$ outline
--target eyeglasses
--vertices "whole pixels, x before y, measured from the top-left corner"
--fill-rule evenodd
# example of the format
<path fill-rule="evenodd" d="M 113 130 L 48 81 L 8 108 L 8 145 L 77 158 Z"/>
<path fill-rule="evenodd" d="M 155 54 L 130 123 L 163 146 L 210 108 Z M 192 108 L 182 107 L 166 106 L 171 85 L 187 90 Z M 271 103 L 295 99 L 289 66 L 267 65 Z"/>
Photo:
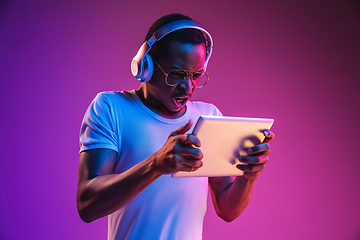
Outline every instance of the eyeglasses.
<path fill-rule="evenodd" d="M 203 88 L 201 87 L 205 86 L 209 79 L 209 78 L 208 74 L 204 71 L 203 70 L 195 72 L 193 71 L 182 70 L 174 69 L 166 73 L 155 60 L 154 61 L 164 74 L 165 76 L 165 82 L 170 86 L 174 86 L 178 85 L 182 83 L 190 76 L 191 81 L 194 86 L 198 88 Z"/>

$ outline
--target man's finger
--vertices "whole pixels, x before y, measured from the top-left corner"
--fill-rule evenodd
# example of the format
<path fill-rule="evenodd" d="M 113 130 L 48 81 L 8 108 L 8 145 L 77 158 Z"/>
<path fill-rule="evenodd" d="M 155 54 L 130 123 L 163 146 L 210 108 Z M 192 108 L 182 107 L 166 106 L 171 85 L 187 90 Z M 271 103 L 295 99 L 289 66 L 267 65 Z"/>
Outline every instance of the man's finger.
<path fill-rule="evenodd" d="M 242 165 L 240 164 L 236 165 L 237 168 L 245 172 L 254 172 L 259 171 L 263 169 L 265 165 L 265 163 L 260 163 L 262 164 L 254 164 Z"/>
<path fill-rule="evenodd" d="M 270 148 L 269 144 L 267 143 L 263 143 L 256 145 L 248 149 L 248 153 L 251 154 L 253 154 L 269 150 Z"/>
<path fill-rule="evenodd" d="M 181 136 L 180 141 L 187 146 L 195 147 L 199 148 L 201 146 L 200 139 L 195 136 L 196 135 L 190 134 L 183 134 L 185 135 Z"/>
<path fill-rule="evenodd" d="M 191 129 L 193 123 L 191 119 L 189 121 L 179 128 L 171 133 L 170 136 L 174 136 L 182 134 L 184 134 Z"/>
<path fill-rule="evenodd" d="M 260 164 L 265 163 L 269 161 L 269 155 L 262 155 L 260 156 L 245 156 L 247 157 L 243 156 L 239 157 L 239 161 L 246 164 Z"/>
<path fill-rule="evenodd" d="M 263 133 L 265 136 L 265 138 L 263 142 L 266 143 L 271 141 L 275 136 L 273 132 L 269 130 L 265 130 Z"/>

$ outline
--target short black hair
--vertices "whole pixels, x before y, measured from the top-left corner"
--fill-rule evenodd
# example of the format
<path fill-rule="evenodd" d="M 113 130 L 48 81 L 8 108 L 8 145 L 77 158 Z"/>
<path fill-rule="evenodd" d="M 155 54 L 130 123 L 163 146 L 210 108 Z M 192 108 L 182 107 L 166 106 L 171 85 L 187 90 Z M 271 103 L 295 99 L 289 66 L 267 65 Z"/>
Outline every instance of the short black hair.
<path fill-rule="evenodd" d="M 183 29 L 177 30 L 165 36 L 158 41 L 154 43 L 148 54 L 154 59 L 158 61 L 160 56 L 167 55 L 168 50 L 172 43 L 172 42 L 189 43 L 196 45 L 200 44 L 204 44 L 206 48 L 208 48 L 207 43 L 207 38 L 201 30 L 188 28 L 190 29 Z M 146 34 L 145 41 L 148 41 L 152 36 L 155 31 L 161 27 L 169 23 L 179 20 L 193 20 L 190 17 L 179 13 L 175 13 L 163 16 L 154 22 Z"/>

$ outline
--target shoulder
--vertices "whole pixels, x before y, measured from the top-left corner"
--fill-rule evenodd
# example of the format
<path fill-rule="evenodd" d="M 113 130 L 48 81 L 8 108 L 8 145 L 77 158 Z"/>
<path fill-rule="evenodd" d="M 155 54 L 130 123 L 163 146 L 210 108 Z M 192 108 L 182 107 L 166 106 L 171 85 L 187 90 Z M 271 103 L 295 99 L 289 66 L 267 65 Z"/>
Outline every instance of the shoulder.
<path fill-rule="evenodd" d="M 127 99 L 132 97 L 132 91 L 102 91 L 104 92 L 100 92 L 96 95 L 95 99 L 97 99 L 105 101 L 111 101 L 122 100 Z"/>
<path fill-rule="evenodd" d="M 214 104 L 210 103 L 208 103 L 200 101 L 195 101 L 193 102 L 189 102 L 188 106 L 193 110 L 191 111 L 200 111 L 201 113 L 201 115 L 209 115 L 220 116 L 222 115 L 220 111 Z"/>
<path fill-rule="evenodd" d="M 126 103 L 132 102 L 131 101 L 132 97 L 131 93 L 124 91 L 105 91 L 103 92 L 99 92 L 92 101 L 89 106 L 86 113 L 85 117 L 89 115 L 92 119 L 94 116 L 103 117 L 103 118 L 107 116 L 111 118 L 113 118 L 123 107 L 124 105 L 126 109 Z M 109 116 L 114 116 L 112 117 Z"/>
<path fill-rule="evenodd" d="M 101 106 L 108 105 L 109 107 L 114 106 L 118 106 L 119 104 L 133 99 L 132 96 L 132 92 L 130 91 L 102 91 L 104 92 L 99 92 L 93 100 L 93 104 L 98 105 L 103 105 Z"/>

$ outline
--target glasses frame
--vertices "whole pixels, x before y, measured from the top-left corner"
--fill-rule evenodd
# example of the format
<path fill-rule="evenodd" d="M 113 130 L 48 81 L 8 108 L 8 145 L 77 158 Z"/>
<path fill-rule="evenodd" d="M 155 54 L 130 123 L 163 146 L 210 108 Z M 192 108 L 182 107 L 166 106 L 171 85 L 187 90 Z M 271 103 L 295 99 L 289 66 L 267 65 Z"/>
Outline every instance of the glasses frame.
<path fill-rule="evenodd" d="M 191 71 L 185 70 L 173 69 L 171 70 L 167 73 L 163 70 L 159 64 L 154 60 L 153 60 L 164 74 L 165 76 L 165 80 L 166 84 L 173 87 L 174 86 L 176 86 L 186 81 L 186 80 L 190 75 L 190 79 L 193 86 L 197 88 L 201 88 L 205 86 L 207 83 L 209 79 L 209 75 L 204 71 L 201 71 L 202 73 L 206 75 L 207 79 L 205 83 L 201 86 L 197 86 L 195 83 L 194 85 L 193 74 L 198 73 L 200 72 L 198 71 Z M 182 81 L 176 84 L 172 84 L 168 83 L 167 79 L 170 72 L 172 72 L 173 71 L 182 71 L 186 73 L 187 74 Z"/>

